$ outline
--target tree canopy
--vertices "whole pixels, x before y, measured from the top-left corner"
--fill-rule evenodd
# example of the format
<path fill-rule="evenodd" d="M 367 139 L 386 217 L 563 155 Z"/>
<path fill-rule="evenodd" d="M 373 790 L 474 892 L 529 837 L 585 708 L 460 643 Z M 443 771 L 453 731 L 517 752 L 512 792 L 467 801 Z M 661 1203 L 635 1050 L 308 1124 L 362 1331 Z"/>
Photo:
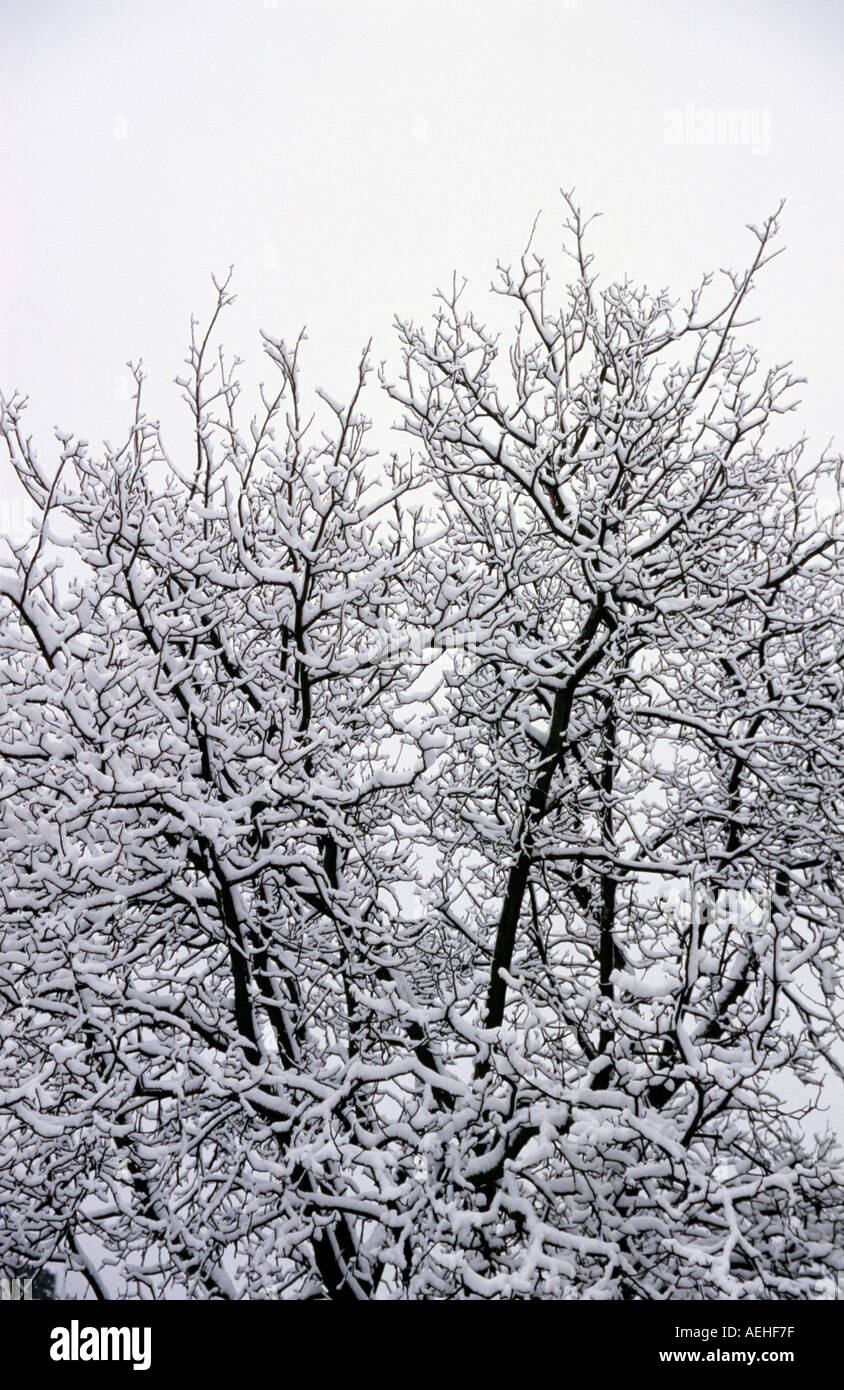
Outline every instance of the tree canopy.
<path fill-rule="evenodd" d="M 174 460 L 144 406 L 141 367 L 126 443 L 100 450 L 60 433 L 57 462 L 42 464 L 24 430 L 24 396 L 4 398 L 0 425 L 16 475 L 38 512 L 32 536 L 7 544 L 0 587 L 0 1264 L 81 1273 L 97 1297 L 353 1299 L 807 1299 L 841 1263 L 844 1173 L 833 1135 L 808 1122 L 842 1073 L 842 525 L 817 499 L 840 490 L 841 458 L 781 440 L 797 383 L 787 364 L 766 368 L 746 339 L 748 296 L 774 248 L 777 216 L 754 228 L 748 269 L 704 278 L 686 301 L 596 276 L 582 213 L 566 198 L 564 287 L 532 246 L 492 286 L 513 327 L 492 333 L 455 279 L 427 322 L 396 320 L 400 360 L 372 383 L 368 348 L 344 404 L 305 383 L 302 341 L 262 340 L 274 377 L 251 411 L 216 337 L 230 284 L 221 280 L 208 330 L 195 323 L 180 389 L 193 421 L 194 453 Z M 370 398 L 398 415 L 393 452 L 371 445 Z"/>

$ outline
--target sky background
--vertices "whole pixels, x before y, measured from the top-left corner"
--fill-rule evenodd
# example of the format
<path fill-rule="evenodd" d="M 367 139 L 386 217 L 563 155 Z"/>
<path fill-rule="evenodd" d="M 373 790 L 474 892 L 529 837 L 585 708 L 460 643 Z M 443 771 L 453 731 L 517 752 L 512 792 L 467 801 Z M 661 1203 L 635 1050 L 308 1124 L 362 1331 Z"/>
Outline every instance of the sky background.
<path fill-rule="evenodd" d="M 426 314 L 433 290 L 459 268 L 482 301 L 497 260 L 517 257 L 541 208 L 537 245 L 553 258 L 560 242 L 560 187 L 573 188 L 585 211 L 603 211 L 593 242 L 602 272 L 684 292 L 703 270 L 744 263 L 752 247 L 745 223 L 760 220 L 784 197 L 783 254 L 766 272 L 753 308 L 764 320 L 752 334 L 768 360 L 791 359 L 808 381 L 795 433 L 805 429 L 820 447 L 840 431 L 840 325 L 844 316 L 842 145 L 839 75 L 844 44 L 844 6 L 829 0 L 688 3 L 673 0 L 133 0 L 0 0 L 3 69 L 0 109 L 0 389 L 23 388 L 31 397 L 30 427 L 48 449 L 53 425 L 116 441 L 128 420 L 126 359 L 142 357 L 149 376 L 149 406 L 181 439 L 176 374 L 181 369 L 191 312 L 205 316 L 212 301 L 210 274 L 234 264 L 238 303 L 225 325 L 225 344 L 256 361 L 258 328 L 289 337 L 308 324 L 307 375 L 337 397 L 348 389 L 361 345 L 373 334 L 376 361 L 392 352 L 391 316 Z M 749 138 L 705 145 L 694 137 L 706 112 L 744 111 Z M 669 140 L 680 111 L 684 138 Z"/>
<path fill-rule="evenodd" d="M 842 438 L 841 379 L 844 296 L 841 63 L 844 55 L 844 5 L 827 0 L 459 0 L 0 0 L 0 390 L 23 389 L 31 396 L 30 426 L 47 459 L 54 424 L 96 440 L 123 436 L 129 421 L 127 359 L 142 357 L 149 376 L 148 405 L 175 444 L 187 441 L 173 378 L 181 368 L 192 311 L 204 317 L 213 303 L 210 275 L 234 265 L 238 300 L 223 333 L 228 348 L 257 360 L 259 327 L 290 338 L 308 324 L 307 375 L 337 398 L 349 390 L 361 346 L 373 335 L 375 361 L 393 352 L 392 314 L 422 316 L 455 268 L 469 277 L 475 300 L 482 301 L 496 264 L 519 256 L 538 210 L 543 212 L 536 244 L 553 256 L 560 242 L 560 187 L 573 188 L 585 211 L 603 212 L 592 239 L 602 273 L 684 293 L 704 270 L 745 263 L 754 246 L 744 224 L 761 221 L 784 196 L 783 255 L 767 268 L 756 295 L 753 338 L 768 361 L 792 360 L 808 381 L 793 433 L 808 432 L 813 449 Z M 746 140 L 701 143 L 699 122 L 720 112 L 745 112 Z M 19 505 L 7 467 L 0 461 L 0 519 L 14 531 Z"/>

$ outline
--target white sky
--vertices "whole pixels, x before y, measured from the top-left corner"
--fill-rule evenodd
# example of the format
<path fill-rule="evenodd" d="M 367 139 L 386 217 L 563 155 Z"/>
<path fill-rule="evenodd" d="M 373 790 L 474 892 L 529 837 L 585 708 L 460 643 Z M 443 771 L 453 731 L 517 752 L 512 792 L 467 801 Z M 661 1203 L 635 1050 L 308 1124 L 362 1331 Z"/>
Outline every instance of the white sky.
<path fill-rule="evenodd" d="M 768 271 L 754 307 L 765 319 L 754 337 L 770 359 L 791 358 L 809 381 L 799 422 L 820 444 L 839 432 L 840 323 L 844 320 L 840 74 L 844 8 L 833 0 L 705 0 L 168 0 L 0 0 L 3 79 L 0 94 L 0 387 L 29 391 L 36 435 L 58 423 L 94 439 L 121 434 L 126 409 L 117 379 L 127 358 L 142 356 L 150 378 L 150 405 L 167 420 L 173 407 L 190 312 L 207 312 L 211 272 L 234 264 L 238 306 L 225 332 L 228 345 L 257 358 L 256 328 L 291 336 L 308 322 L 308 369 L 334 396 L 345 393 L 361 344 L 374 333 L 376 359 L 392 351 L 391 314 L 425 314 L 433 288 L 458 267 L 483 296 L 498 257 L 510 260 L 521 251 L 538 208 L 544 211 L 539 245 L 555 251 L 560 186 L 574 187 L 584 209 L 605 212 L 594 237 L 602 270 L 683 291 L 703 269 L 743 262 L 751 247 L 744 223 L 759 220 L 785 195 L 784 255 Z M 692 102 L 694 111 L 743 108 L 769 137 L 744 144 L 667 144 L 666 112 Z"/>

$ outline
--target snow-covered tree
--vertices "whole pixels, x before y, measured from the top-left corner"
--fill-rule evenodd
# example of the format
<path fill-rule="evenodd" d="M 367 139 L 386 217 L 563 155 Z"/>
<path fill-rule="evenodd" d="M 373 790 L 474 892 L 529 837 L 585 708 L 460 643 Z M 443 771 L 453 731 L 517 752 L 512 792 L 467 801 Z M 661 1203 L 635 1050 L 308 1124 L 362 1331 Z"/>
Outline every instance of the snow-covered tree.
<path fill-rule="evenodd" d="M 744 338 L 748 297 L 778 228 L 774 217 L 757 230 L 750 269 L 701 284 L 684 306 L 626 283 L 598 285 L 580 212 L 567 199 L 571 282 L 555 308 L 547 263 L 531 249 L 495 283 L 517 325 L 494 335 L 465 306 L 456 280 L 428 326 L 399 321 L 402 370 L 381 377 L 415 443 L 409 457 L 373 451 L 363 410 L 367 353 L 348 404 L 302 387 L 302 344 L 263 339 L 279 380 L 245 424 L 235 367 L 211 347 L 229 283 L 204 334 L 195 326 L 181 388 L 194 421 L 195 454 L 176 464 L 142 408 L 142 371 L 127 443 L 101 453 L 64 434 L 56 467 L 42 466 L 22 428 L 23 398 L 4 401 L 1 432 L 40 522 L 0 570 L 0 998 L 0 1264 L 81 1271 L 96 1297 L 407 1299 L 809 1297 L 841 1260 L 844 1172 L 832 1139 L 806 1124 L 841 1073 L 843 533 L 818 502 L 838 494 L 840 461 L 779 439 L 796 383 L 785 365 L 765 371 Z"/>
<path fill-rule="evenodd" d="M 280 380 L 242 433 L 233 366 L 209 356 L 209 336 L 195 333 L 181 386 L 195 421 L 196 454 L 184 472 L 167 460 L 158 430 L 142 413 L 140 369 L 135 419 L 126 444 L 95 459 L 82 442 L 64 439 L 59 468 L 49 481 L 20 431 L 20 400 L 5 404 L 4 427 L 18 475 L 42 513 L 39 533 L 3 574 L 3 1104 L 3 1242 L 10 1255 L 69 1263 L 87 1272 L 96 1291 L 183 1288 L 197 1296 L 256 1295 L 269 1284 L 360 1297 L 375 1289 L 375 1267 L 357 1235 L 357 1175 L 343 1167 L 343 1134 L 355 1135 L 378 1087 L 368 1069 L 371 1027 L 358 984 L 375 972 L 380 990 L 392 985 L 377 950 L 391 926 L 385 895 L 404 862 L 392 812 L 402 750 L 384 739 L 385 708 L 399 673 L 384 615 L 401 594 L 396 524 L 379 522 L 405 488 L 398 468 L 371 470 L 359 398 L 367 368 L 364 359 L 350 405 L 316 400 L 333 423 L 320 434 L 300 388 L 300 343 L 264 340 Z M 220 285 L 217 313 L 230 298 Z"/>

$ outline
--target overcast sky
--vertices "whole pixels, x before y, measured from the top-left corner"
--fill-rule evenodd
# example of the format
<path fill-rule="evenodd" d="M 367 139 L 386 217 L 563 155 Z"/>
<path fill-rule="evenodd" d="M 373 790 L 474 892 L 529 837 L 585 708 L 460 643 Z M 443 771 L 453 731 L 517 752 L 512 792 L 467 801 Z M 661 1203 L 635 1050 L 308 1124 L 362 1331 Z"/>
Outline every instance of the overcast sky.
<path fill-rule="evenodd" d="M 153 406 L 166 420 L 173 406 L 190 313 L 208 310 L 211 272 L 234 264 L 239 302 L 225 337 L 244 356 L 259 326 L 289 336 L 309 324 L 309 372 L 334 395 L 343 394 L 361 344 L 374 333 L 376 358 L 390 353 L 392 313 L 424 314 L 433 288 L 458 267 L 483 295 L 496 261 L 519 254 L 537 210 L 543 210 L 539 244 L 553 252 L 559 240 L 559 187 L 574 187 L 584 209 L 604 211 L 594 237 L 603 271 L 683 291 L 702 269 L 743 262 L 751 246 L 744 224 L 761 218 L 785 196 L 784 254 L 767 272 L 754 306 L 765 320 L 754 336 L 770 358 L 792 357 L 809 380 L 801 422 L 820 443 L 840 430 L 840 326 L 843 316 L 840 76 L 844 7 L 832 0 L 685 3 L 679 0 L 184 0 L 0 0 L 2 225 L 0 229 L 0 387 L 27 389 L 38 433 L 58 423 L 94 438 L 120 432 L 127 357 L 144 357 Z"/>

